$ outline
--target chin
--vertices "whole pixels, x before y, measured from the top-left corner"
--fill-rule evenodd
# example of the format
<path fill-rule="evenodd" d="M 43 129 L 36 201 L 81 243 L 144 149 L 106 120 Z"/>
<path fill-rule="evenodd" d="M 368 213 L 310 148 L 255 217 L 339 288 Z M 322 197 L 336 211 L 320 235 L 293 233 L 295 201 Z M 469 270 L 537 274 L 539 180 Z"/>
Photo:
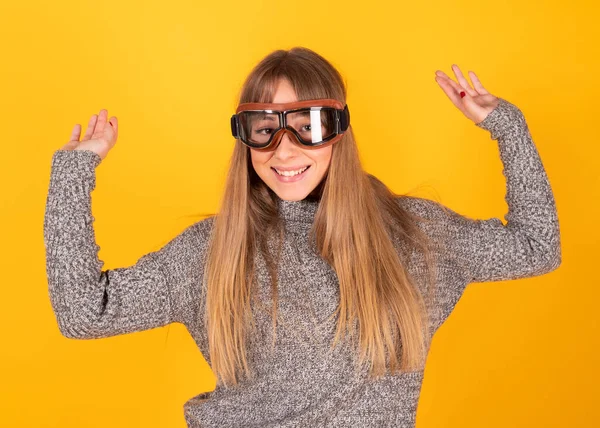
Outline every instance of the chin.
<path fill-rule="evenodd" d="M 269 185 L 272 191 L 277 194 L 280 199 L 288 201 L 298 201 L 303 200 L 307 198 L 314 199 L 319 199 L 323 189 L 324 181 L 323 179 L 321 182 L 307 187 L 297 188 L 282 189 L 281 186 L 278 186 L 279 183 L 273 183 L 273 185 Z"/>
<path fill-rule="evenodd" d="M 288 201 L 299 201 L 304 199 L 311 193 L 313 189 L 291 189 L 285 190 L 277 189 L 271 188 L 277 195 L 280 199 Z"/>

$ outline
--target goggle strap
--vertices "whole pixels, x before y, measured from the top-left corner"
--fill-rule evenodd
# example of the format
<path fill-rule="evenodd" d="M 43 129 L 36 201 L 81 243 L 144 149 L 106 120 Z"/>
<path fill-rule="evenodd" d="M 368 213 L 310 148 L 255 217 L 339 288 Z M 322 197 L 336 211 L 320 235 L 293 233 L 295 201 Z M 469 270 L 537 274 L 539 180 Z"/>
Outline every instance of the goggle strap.
<path fill-rule="evenodd" d="M 345 132 L 347 129 L 349 125 L 350 119 L 350 115 L 348 107 L 348 105 L 346 105 L 340 115 L 340 122 L 341 132 Z"/>
<path fill-rule="evenodd" d="M 233 137 L 237 138 L 235 139 L 239 138 L 238 127 L 238 123 L 237 114 L 233 114 L 231 118 L 231 130 Z"/>

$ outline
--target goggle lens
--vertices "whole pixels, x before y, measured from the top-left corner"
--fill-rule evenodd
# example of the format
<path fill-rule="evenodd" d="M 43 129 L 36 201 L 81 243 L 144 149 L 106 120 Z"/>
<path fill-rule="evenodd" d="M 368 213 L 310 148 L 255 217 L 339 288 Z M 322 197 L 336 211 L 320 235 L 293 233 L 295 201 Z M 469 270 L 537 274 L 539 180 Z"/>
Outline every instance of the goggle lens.
<path fill-rule="evenodd" d="M 337 113 L 334 108 L 324 107 L 313 107 L 284 112 L 286 128 L 293 132 L 302 142 L 309 145 L 321 143 L 336 134 L 336 125 Z M 256 146 L 261 147 L 268 146 L 276 132 L 282 128 L 281 113 L 264 109 L 263 111 L 243 111 L 238 113 L 240 138 Z"/>

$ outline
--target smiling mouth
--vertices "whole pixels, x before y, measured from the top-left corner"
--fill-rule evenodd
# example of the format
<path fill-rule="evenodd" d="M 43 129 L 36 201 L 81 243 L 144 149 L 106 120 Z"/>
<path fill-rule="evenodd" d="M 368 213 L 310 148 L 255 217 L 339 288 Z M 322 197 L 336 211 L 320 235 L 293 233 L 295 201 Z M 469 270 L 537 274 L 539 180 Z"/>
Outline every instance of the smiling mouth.
<path fill-rule="evenodd" d="M 272 169 L 279 175 L 285 177 L 292 177 L 301 174 L 307 170 L 310 166 L 310 165 L 295 171 L 278 171 L 277 169 L 273 168 Z"/>

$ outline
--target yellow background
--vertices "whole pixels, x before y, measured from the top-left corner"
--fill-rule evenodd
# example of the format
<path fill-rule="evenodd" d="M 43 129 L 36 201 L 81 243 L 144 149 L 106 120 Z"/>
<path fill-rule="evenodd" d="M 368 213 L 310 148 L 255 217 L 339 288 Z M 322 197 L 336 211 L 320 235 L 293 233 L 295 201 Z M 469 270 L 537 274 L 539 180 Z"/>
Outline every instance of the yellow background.
<path fill-rule="evenodd" d="M 43 220 L 52 153 L 67 141 L 75 122 L 86 128 L 90 116 L 103 108 L 119 119 L 119 142 L 97 169 L 97 186 L 93 194 L 96 237 L 106 269 L 131 265 L 143 254 L 158 249 L 196 219 L 191 214 L 216 211 L 233 142 L 228 124 L 243 80 L 254 65 L 272 50 L 300 45 L 316 50 L 338 67 L 347 82 L 352 122 L 366 170 L 378 176 L 397 193 L 421 187 L 420 196 L 435 198 L 455 210 L 479 219 L 506 215 L 505 184 L 496 143 L 455 108 L 434 80 L 437 68 L 452 76 L 451 64 L 476 72 L 486 89 L 518 106 L 524 113 L 555 192 L 562 234 L 563 262 L 558 270 L 538 278 L 469 285 L 452 315 L 436 334 L 428 360 L 417 416 L 417 427 L 600 427 L 600 392 L 598 310 L 600 296 L 598 274 L 600 155 L 598 132 L 598 10 L 593 2 L 478 2 L 468 1 L 386 2 L 298 1 L 206 2 L 200 1 L 86 2 L 4 2 L 0 5 L 2 162 L 0 173 L 2 188 L 2 295 L 0 313 L 2 327 L 0 425 L 10 427 L 184 427 L 183 403 L 194 395 L 214 388 L 214 376 L 182 324 L 100 340 L 73 340 L 61 337 L 48 299 L 43 238 Z"/>

